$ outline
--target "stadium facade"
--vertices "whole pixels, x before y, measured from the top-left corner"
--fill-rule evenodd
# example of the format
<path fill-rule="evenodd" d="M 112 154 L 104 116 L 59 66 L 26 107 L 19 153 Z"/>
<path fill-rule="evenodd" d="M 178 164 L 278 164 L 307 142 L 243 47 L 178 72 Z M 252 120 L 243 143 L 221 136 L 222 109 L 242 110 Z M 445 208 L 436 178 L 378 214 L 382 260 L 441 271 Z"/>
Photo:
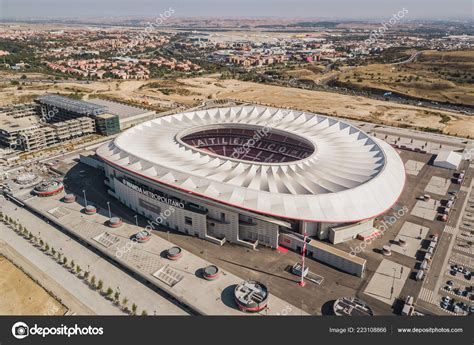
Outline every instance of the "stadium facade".
<path fill-rule="evenodd" d="M 342 242 L 373 231 L 373 219 L 389 210 L 397 201 L 405 185 L 405 172 L 402 160 L 393 148 L 381 140 L 371 137 L 354 126 L 330 117 L 298 111 L 254 106 L 240 106 L 181 113 L 152 120 L 131 128 L 98 149 L 96 154 L 103 160 L 109 193 L 133 210 L 149 219 L 149 227 L 163 226 L 220 244 L 227 241 L 253 248 L 259 244 L 274 248 L 282 244 L 283 234 L 302 234 L 336 243 Z"/>

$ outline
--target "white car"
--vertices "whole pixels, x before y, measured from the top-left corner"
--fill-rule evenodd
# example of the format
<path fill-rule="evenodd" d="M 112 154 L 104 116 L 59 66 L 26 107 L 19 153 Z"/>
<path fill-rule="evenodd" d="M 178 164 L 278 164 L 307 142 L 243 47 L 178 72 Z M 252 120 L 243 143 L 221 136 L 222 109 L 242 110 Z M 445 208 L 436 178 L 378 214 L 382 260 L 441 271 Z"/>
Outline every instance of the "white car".
<path fill-rule="evenodd" d="M 447 296 L 445 296 L 441 299 L 444 301 L 448 303 L 451 301 L 451 297 Z"/>

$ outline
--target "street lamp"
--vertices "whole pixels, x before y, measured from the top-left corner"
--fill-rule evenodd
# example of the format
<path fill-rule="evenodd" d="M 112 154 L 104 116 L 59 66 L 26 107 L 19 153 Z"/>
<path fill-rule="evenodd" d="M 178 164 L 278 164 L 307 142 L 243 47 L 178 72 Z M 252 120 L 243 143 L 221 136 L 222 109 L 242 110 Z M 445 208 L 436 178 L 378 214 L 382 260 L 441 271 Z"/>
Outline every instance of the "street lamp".
<path fill-rule="evenodd" d="M 390 299 L 394 298 L 393 297 L 394 288 L 395 278 L 396 268 L 392 267 L 394 268 L 392 268 L 394 273 L 393 272 L 393 277 L 391 291 L 391 295 Z"/>
<path fill-rule="evenodd" d="M 87 207 L 87 202 L 86 193 L 84 189 L 83 191 L 85 203 L 85 207 Z"/>
<path fill-rule="evenodd" d="M 138 223 L 138 217 L 139 216 L 135 215 L 134 216 L 136 223 L 137 228 L 139 226 Z"/>

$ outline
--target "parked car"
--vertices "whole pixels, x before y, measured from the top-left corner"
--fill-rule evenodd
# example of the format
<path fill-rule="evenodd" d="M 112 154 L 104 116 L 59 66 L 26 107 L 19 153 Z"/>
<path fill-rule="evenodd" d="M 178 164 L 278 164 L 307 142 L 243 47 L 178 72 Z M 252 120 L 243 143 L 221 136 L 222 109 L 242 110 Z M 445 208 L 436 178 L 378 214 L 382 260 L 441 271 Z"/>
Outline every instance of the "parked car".
<path fill-rule="evenodd" d="M 447 285 L 453 286 L 454 284 L 455 283 L 451 280 L 448 280 L 447 283 Z"/>

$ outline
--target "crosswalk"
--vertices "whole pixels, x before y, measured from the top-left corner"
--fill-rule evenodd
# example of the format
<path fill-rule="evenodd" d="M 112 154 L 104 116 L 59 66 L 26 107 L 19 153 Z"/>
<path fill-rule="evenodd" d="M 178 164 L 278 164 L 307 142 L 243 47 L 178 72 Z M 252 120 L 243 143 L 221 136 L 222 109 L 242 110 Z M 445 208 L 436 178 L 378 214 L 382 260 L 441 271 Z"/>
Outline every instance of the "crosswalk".
<path fill-rule="evenodd" d="M 437 293 L 436 293 L 433 291 L 426 288 L 422 287 L 418 296 L 418 299 L 429 303 L 436 304 L 437 302 Z"/>
<path fill-rule="evenodd" d="M 444 231 L 446 233 L 451 234 L 455 234 L 457 233 L 457 229 L 455 227 L 449 226 L 445 226 Z"/>
<path fill-rule="evenodd" d="M 474 252 L 472 248 L 470 247 L 471 248 L 462 247 L 457 245 L 456 244 L 453 248 L 458 251 L 466 253 L 471 255 L 474 254 Z"/>

